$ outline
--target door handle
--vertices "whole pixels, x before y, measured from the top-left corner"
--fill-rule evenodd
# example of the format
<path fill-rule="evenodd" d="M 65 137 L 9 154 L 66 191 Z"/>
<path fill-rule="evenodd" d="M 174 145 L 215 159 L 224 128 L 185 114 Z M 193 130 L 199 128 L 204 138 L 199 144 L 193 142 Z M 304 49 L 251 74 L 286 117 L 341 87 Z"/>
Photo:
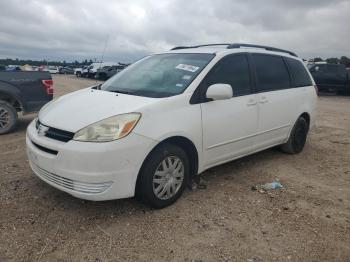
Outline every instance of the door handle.
<path fill-rule="evenodd" d="M 249 99 L 247 103 L 247 106 L 252 106 L 257 104 L 257 103 L 256 99 Z"/>
<path fill-rule="evenodd" d="M 263 96 L 261 96 L 260 99 L 260 101 L 258 102 L 263 103 L 267 103 L 268 101 L 267 97 Z"/>

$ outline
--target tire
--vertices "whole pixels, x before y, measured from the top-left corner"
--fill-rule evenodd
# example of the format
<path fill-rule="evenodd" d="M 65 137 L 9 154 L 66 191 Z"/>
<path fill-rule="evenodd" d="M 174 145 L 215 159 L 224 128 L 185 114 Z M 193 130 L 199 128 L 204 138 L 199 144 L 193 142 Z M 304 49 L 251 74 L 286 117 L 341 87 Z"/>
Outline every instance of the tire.
<path fill-rule="evenodd" d="M 296 154 L 300 153 L 303 149 L 305 144 L 308 132 L 308 124 L 304 117 L 299 117 L 294 126 L 291 132 L 290 136 L 286 144 L 281 145 L 281 150 L 286 153 L 291 154 Z"/>
<path fill-rule="evenodd" d="M 0 100 L 0 135 L 8 133 L 14 130 L 16 126 L 18 117 L 16 109 L 10 104 L 8 102 Z"/>
<path fill-rule="evenodd" d="M 107 80 L 107 75 L 105 73 L 101 73 L 103 74 L 100 74 L 99 79 L 104 81 Z"/>
<path fill-rule="evenodd" d="M 76 77 L 81 77 L 81 72 L 77 72 L 76 75 Z"/>
<path fill-rule="evenodd" d="M 155 149 L 147 158 L 140 172 L 136 190 L 137 198 L 154 208 L 164 208 L 174 203 L 182 194 L 188 182 L 190 172 L 188 156 L 182 148 L 172 144 L 164 144 Z"/>

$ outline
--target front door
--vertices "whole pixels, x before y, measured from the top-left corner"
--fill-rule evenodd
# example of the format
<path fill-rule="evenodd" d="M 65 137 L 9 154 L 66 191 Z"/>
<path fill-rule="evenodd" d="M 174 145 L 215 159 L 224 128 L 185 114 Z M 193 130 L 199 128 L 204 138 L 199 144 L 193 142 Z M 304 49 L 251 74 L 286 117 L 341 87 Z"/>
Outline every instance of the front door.
<path fill-rule="evenodd" d="M 255 135 L 257 131 L 258 121 L 258 110 L 257 95 L 252 93 L 252 87 L 250 70 L 246 54 L 235 54 L 225 57 L 216 64 L 201 84 L 202 94 L 205 94 L 207 89 L 210 85 L 219 83 L 230 84 L 233 89 L 233 96 L 231 99 L 211 101 L 206 101 L 201 104 L 202 116 L 203 138 L 204 167 L 207 168 L 245 154 L 255 150 Z"/>

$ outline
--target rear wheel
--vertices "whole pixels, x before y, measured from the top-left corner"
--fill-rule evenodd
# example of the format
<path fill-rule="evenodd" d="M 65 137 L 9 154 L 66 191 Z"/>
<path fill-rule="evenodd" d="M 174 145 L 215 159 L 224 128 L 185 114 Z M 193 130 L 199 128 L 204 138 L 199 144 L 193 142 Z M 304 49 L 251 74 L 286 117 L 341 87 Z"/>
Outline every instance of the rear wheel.
<path fill-rule="evenodd" d="M 171 144 L 164 144 L 154 150 L 147 159 L 140 174 L 140 178 L 138 182 L 137 191 L 138 198 L 155 208 L 162 208 L 170 205 L 176 201 L 182 194 L 188 181 L 189 175 L 189 161 L 187 155 L 182 148 Z"/>
<path fill-rule="evenodd" d="M 12 105 L 5 101 L 0 100 L 0 135 L 3 134 L 5 134 L 11 132 L 15 127 L 16 126 L 18 117 L 17 114 L 16 110 Z"/>
<path fill-rule="evenodd" d="M 308 132 L 308 124 L 304 117 L 299 117 L 294 126 L 292 130 L 289 138 L 287 142 L 281 146 L 281 150 L 286 153 L 292 154 L 296 154 L 301 152 L 303 150 L 306 140 Z"/>

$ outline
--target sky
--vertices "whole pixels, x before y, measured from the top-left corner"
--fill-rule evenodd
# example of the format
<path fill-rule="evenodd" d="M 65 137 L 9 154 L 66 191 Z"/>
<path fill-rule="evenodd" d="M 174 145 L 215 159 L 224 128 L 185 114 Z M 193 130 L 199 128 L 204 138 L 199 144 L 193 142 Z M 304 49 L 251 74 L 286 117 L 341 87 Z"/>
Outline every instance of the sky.
<path fill-rule="evenodd" d="M 146 55 L 165 51 L 179 45 L 191 45 L 211 43 L 247 43 L 268 45 L 293 51 L 303 58 L 350 56 L 350 0 L 247 0 L 243 1 L 229 0 L 113 0 L 0 0 L 0 58 L 43 59 L 54 61 L 70 61 L 88 59 L 121 62 L 131 62 Z"/>

